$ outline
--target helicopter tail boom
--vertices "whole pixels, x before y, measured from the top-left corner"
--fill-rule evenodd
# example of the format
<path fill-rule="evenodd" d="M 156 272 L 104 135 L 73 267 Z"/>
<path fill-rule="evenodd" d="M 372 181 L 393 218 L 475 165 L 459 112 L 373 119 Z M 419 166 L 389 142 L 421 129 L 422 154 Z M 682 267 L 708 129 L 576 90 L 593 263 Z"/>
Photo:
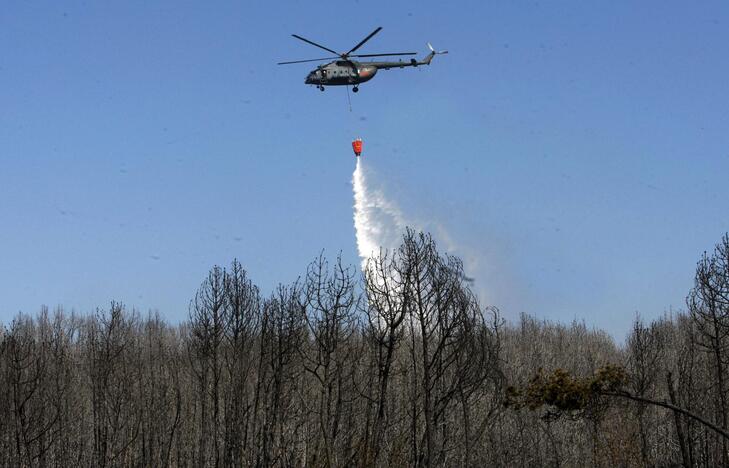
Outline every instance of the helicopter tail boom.
<path fill-rule="evenodd" d="M 368 65 L 380 69 L 386 69 L 410 67 L 416 67 L 430 64 L 435 55 L 448 54 L 447 50 L 439 51 L 434 49 L 430 43 L 427 43 L 429 50 L 430 48 L 430 53 L 423 58 L 422 60 L 412 59 L 408 62 L 399 61 L 397 62 L 364 62 Z"/>
<path fill-rule="evenodd" d="M 434 57 L 435 55 L 446 54 L 449 52 L 447 50 L 441 51 L 436 51 L 428 41 L 427 45 L 431 52 L 423 59 L 422 64 L 429 65 Z"/>

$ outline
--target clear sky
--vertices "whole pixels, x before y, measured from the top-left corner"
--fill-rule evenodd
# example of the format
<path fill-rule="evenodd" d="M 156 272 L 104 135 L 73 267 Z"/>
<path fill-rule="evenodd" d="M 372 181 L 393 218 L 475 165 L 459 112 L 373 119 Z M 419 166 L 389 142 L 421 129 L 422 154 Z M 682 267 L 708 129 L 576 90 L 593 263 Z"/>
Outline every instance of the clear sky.
<path fill-rule="evenodd" d="M 407 215 L 443 229 L 457 253 L 470 257 L 478 291 L 510 319 L 525 311 L 551 320 L 583 319 L 622 338 L 636 313 L 649 318 L 683 307 L 697 259 L 729 229 L 729 6 L 726 2 L 551 2 L 417 1 L 188 2 L 176 0 L 101 2 L 22 1 L 6 3 L 0 12 L 0 321 L 7 323 L 17 311 L 36 312 L 42 304 L 87 312 L 114 299 L 144 311 L 156 309 L 173 322 L 187 317 L 187 304 L 210 267 L 238 258 L 266 294 L 278 282 L 293 282 L 322 249 L 358 266 L 352 217 L 352 137 L 362 136 L 369 175 Z M 291 38 L 293 32 L 344 52 L 378 26 L 385 28 L 361 52 L 426 51 L 426 41 L 451 52 L 427 68 L 382 71 L 353 97 L 350 113 L 344 88 L 329 88 L 324 94 L 302 83 L 312 64 L 276 66 L 277 61 L 322 57 L 327 53 Z"/>

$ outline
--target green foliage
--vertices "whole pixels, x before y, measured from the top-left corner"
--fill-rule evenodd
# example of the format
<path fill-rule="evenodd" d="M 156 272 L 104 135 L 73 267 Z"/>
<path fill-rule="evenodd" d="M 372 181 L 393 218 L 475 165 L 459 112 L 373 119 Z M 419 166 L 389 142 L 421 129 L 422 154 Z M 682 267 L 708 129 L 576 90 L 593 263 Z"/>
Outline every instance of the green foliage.
<path fill-rule="evenodd" d="M 513 386 L 507 387 L 505 405 L 515 409 L 527 408 L 534 411 L 546 406 L 548 410 L 547 416 L 553 417 L 565 414 L 575 417 L 585 416 L 587 412 L 593 413 L 604 406 L 604 393 L 616 391 L 628 381 L 627 373 L 621 366 L 607 365 L 597 370 L 592 376 L 582 378 L 573 376 L 566 370 L 559 368 L 547 375 L 541 368 L 537 373 L 522 389 Z"/>

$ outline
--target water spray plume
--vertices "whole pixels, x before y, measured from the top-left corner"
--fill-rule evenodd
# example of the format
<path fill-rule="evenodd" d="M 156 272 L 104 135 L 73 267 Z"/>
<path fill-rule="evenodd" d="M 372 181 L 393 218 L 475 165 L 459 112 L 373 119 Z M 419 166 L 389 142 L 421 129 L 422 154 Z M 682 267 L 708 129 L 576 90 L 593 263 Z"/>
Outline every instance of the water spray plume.
<path fill-rule="evenodd" d="M 361 158 L 357 158 L 356 165 L 352 178 L 354 197 L 354 221 L 358 251 L 361 261 L 361 269 L 365 270 L 369 259 L 379 255 L 381 249 L 392 251 L 398 248 L 402 242 L 402 236 L 408 226 L 412 227 L 417 230 L 431 230 L 443 244 L 448 252 L 458 255 L 464 262 L 465 271 L 469 272 L 468 276 L 464 275 L 463 279 L 470 284 L 474 285 L 473 272 L 480 271 L 480 259 L 482 255 L 478 251 L 463 245 L 457 245 L 456 241 L 449 234 L 443 225 L 433 222 L 424 224 L 405 217 L 396 203 L 387 198 L 383 192 L 372 185 L 368 180 L 369 173 L 365 167 Z M 476 286 L 476 292 L 483 299 L 490 297 L 480 286 Z"/>
<path fill-rule="evenodd" d="M 407 225 L 403 216 L 398 207 L 386 198 L 383 193 L 368 186 L 366 174 L 361 158 L 357 158 L 356 167 L 353 174 L 354 206 L 354 220 L 358 252 L 364 269 L 368 259 L 379 254 L 381 248 L 391 250 L 397 248 L 401 241 L 401 236 Z"/>

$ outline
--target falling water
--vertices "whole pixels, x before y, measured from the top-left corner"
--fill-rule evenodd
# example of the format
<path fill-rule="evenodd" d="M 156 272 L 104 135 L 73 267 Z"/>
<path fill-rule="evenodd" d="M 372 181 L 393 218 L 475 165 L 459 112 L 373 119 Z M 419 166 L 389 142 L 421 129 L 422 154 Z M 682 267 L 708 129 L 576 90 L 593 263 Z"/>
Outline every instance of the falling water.
<path fill-rule="evenodd" d="M 364 269 L 368 258 L 378 254 L 381 248 L 391 250 L 397 248 L 401 241 L 401 237 L 407 225 L 401 212 L 395 204 L 386 198 L 382 191 L 374 189 L 368 186 L 366 173 L 361 158 L 357 158 L 356 168 L 353 174 L 354 206 L 354 220 L 358 252 Z"/>

